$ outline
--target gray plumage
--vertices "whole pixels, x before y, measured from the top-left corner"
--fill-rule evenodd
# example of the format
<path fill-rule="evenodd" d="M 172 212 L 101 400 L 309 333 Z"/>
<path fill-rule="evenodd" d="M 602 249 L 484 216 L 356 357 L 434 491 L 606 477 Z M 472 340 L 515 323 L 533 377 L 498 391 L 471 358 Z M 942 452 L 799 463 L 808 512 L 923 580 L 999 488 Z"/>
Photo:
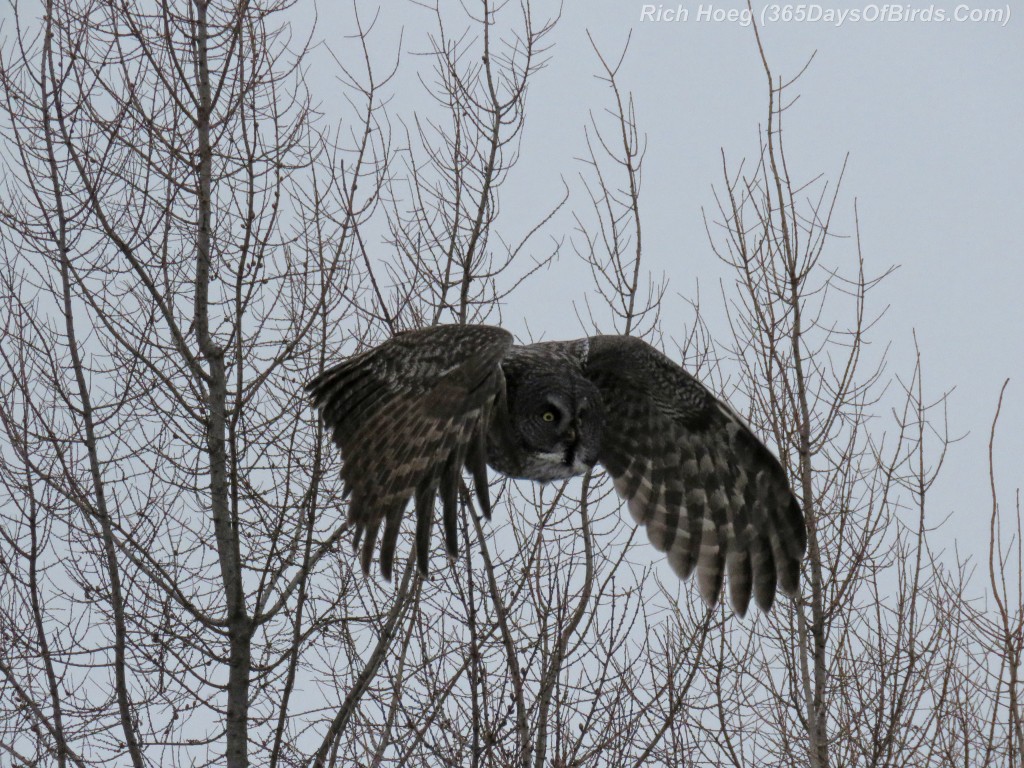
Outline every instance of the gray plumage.
<path fill-rule="evenodd" d="M 470 471 L 481 510 L 490 517 L 486 465 L 508 476 L 546 482 L 582 474 L 599 462 L 607 469 L 631 513 L 682 579 L 696 571 L 699 590 L 709 605 L 717 603 L 727 573 L 731 606 L 743 616 L 752 596 L 763 611 L 771 607 L 777 587 L 795 596 L 807 537 L 802 514 L 780 463 L 734 412 L 674 362 L 644 342 L 630 336 L 597 336 L 578 340 L 515 346 L 509 332 L 493 326 L 439 326 L 402 333 L 377 347 L 343 361 L 305 385 L 343 455 L 342 477 L 363 570 L 368 572 L 382 524 L 381 572 L 390 579 L 401 518 L 410 498 L 415 501 L 417 566 L 426 574 L 435 496 L 440 495 L 446 549 L 453 557 L 457 551 L 457 495 L 463 467 Z"/>

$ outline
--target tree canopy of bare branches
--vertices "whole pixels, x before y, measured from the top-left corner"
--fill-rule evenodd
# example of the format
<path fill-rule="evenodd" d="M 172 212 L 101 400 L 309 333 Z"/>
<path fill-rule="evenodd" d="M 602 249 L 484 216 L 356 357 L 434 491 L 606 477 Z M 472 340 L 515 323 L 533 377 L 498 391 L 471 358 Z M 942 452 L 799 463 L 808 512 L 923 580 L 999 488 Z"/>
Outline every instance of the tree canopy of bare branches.
<path fill-rule="evenodd" d="M 953 441 L 946 427 L 946 396 L 930 396 L 922 360 L 895 373 L 867 344 L 880 331 L 870 291 L 886 274 L 862 254 L 855 206 L 853 238 L 837 236 L 844 160 L 835 179 L 792 175 L 783 130 L 795 86 L 776 77 L 758 38 L 765 74 L 766 120 L 757 157 L 742 164 L 723 156 L 717 206 L 706 215 L 709 246 L 736 278 L 722 289 L 730 326 L 713 335 L 694 301 L 687 330 L 662 326 L 668 287 L 643 252 L 642 177 L 647 144 L 619 57 L 594 48 L 593 69 L 607 93 L 581 131 L 579 178 L 541 201 L 547 213 L 525 224 L 502 207 L 502 189 L 517 170 L 531 84 L 554 54 L 549 35 L 555 23 L 524 3 L 425 8 L 434 21 L 411 56 L 375 50 L 376 18 L 354 9 L 345 55 L 328 56 L 288 2 L 45 0 L 39 8 L 15 4 L 0 51 L 3 186 L 0 195 L 0 444 L 0 762 L 13 765 L 442 766 L 808 765 L 1024 766 L 1020 502 L 1008 516 L 993 485 L 987 603 L 970 597 L 970 564 L 947 562 L 933 546 L 929 491 Z M 736 402 L 782 455 L 808 516 L 809 547 L 803 596 L 745 623 L 659 580 L 601 473 L 551 487 L 493 481 L 494 522 L 482 523 L 467 494 L 460 509 L 461 557 L 449 562 L 437 550 L 431 579 L 414 569 L 407 541 L 392 584 L 362 577 L 351 554 L 337 460 L 300 387 L 333 361 L 409 328 L 441 322 L 491 322 L 562 254 L 562 208 L 572 220 L 571 249 L 590 281 L 581 326 L 678 342 L 685 364 Z M 307 83 L 310 66 L 336 66 L 341 118 L 332 118 Z M 414 67 L 431 107 L 406 111 L 393 84 L 403 67 Z M 834 249 L 856 254 L 840 266 Z"/>

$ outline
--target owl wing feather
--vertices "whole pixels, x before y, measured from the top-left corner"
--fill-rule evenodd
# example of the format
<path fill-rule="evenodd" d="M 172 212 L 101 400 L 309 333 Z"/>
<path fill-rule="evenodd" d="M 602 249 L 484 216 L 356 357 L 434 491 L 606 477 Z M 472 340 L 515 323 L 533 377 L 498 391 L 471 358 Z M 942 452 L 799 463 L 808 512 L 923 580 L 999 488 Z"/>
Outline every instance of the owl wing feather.
<path fill-rule="evenodd" d="M 454 557 L 457 553 L 457 495 L 463 466 L 474 474 L 477 495 L 485 515 L 490 514 L 486 477 L 486 431 L 493 408 L 504 400 L 504 377 L 499 364 L 513 343 L 509 332 L 490 326 L 449 325 L 402 333 L 377 347 L 343 361 L 310 381 L 305 387 L 341 451 L 344 492 L 349 497 L 348 518 L 354 529 L 354 546 L 361 549 L 361 566 L 368 573 L 381 526 L 380 568 L 385 578 L 391 579 L 396 544 L 402 516 L 410 498 L 415 499 L 417 566 L 426 574 L 435 495 L 441 492 L 446 549 Z"/>
<path fill-rule="evenodd" d="M 753 434 L 740 417 L 674 362 L 641 340 L 626 336 L 591 337 L 583 372 L 601 390 L 606 418 L 599 456 L 636 521 L 645 526 L 651 544 L 666 554 L 671 567 L 684 580 L 696 570 L 699 589 L 705 600 L 713 606 L 721 595 L 724 574 L 728 575 L 730 601 L 735 611 L 744 616 L 752 594 L 761 609 L 767 611 L 773 602 L 777 585 L 790 596 L 798 593 L 800 566 L 806 546 L 806 531 L 800 506 L 793 494 L 781 464 Z"/>

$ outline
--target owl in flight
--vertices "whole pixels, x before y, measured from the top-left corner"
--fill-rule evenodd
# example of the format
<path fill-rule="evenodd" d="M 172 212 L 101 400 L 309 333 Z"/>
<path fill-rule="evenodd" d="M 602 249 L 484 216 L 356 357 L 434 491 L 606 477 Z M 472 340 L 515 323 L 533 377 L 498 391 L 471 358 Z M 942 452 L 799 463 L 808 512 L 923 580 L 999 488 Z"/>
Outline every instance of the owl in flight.
<path fill-rule="evenodd" d="M 752 593 L 761 610 L 770 609 L 777 587 L 795 596 L 807 537 L 803 517 L 781 464 L 732 409 L 671 360 L 638 338 L 612 335 L 517 346 L 507 330 L 481 325 L 442 325 L 398 334 L 384 343 L 333 366 L 305 386 L 343 456 L 341 474 L 362 567 L 368 573 L 381 524 L 380 568 L 390 580 L 401 519 L 411 496 L 416 509 L 416 564 L 426 574 L 435 496 L 441 494 L 445 545 L 450 556 L 457 553 L 457 500 L 463 467 L 470 471 L 481 510 L 490 516 L 486 465 L 507 476 L 546 482 L 582 475 L 599 462 L 608 471 L 632 515 L 682 579 L 696 570 L 700 593 L 711 606 L 717 602 L 727 573 L 730 602 L 737 613 L 745 615 Z"/>

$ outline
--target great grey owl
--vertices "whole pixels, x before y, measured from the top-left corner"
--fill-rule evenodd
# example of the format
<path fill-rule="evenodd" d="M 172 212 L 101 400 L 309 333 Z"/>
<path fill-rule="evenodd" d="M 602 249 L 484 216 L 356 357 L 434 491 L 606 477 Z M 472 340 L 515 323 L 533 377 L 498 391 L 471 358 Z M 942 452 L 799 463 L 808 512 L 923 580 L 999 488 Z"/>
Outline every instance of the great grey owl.
<path fill-rule="evenodd" d="M 343 456 L 341 473 L 362 567 L 368 573 L 381 524 L 384 528 L 380 552 L 381 572 L 390 579 L 401 519 L 411 496 L 416 510 L 417 566 L 426 574 L 435 495 L 441 494 L 446 548 L 451 556 L 457 552 L 457 497 L 463 466 L 471 473 L 482 512 L 490 517 L 486 464 L 510 477 L 547 482 L 583 474 L 599 462 L 606 468 L 633 516 L 680 577 L 687 578 L 696 569 L 700 592 L 709 604 L 716 604 L 727 572 L 730 602 L 737 613 L 745 614 L 752 594 L 763 611 L 771 608 L 777 585 L 788 594 L 796 594 L 807 537 L 803 517 L 781 464 L 753 434 L 740 417 L 679 366 L 640 339 L 628 336 L 597 336 L 571 341 L 514 346 L 511 334 L 499 327 L 450 324 L 401 333 L 379 346 L 349 358 L 305 385 Z"/>

